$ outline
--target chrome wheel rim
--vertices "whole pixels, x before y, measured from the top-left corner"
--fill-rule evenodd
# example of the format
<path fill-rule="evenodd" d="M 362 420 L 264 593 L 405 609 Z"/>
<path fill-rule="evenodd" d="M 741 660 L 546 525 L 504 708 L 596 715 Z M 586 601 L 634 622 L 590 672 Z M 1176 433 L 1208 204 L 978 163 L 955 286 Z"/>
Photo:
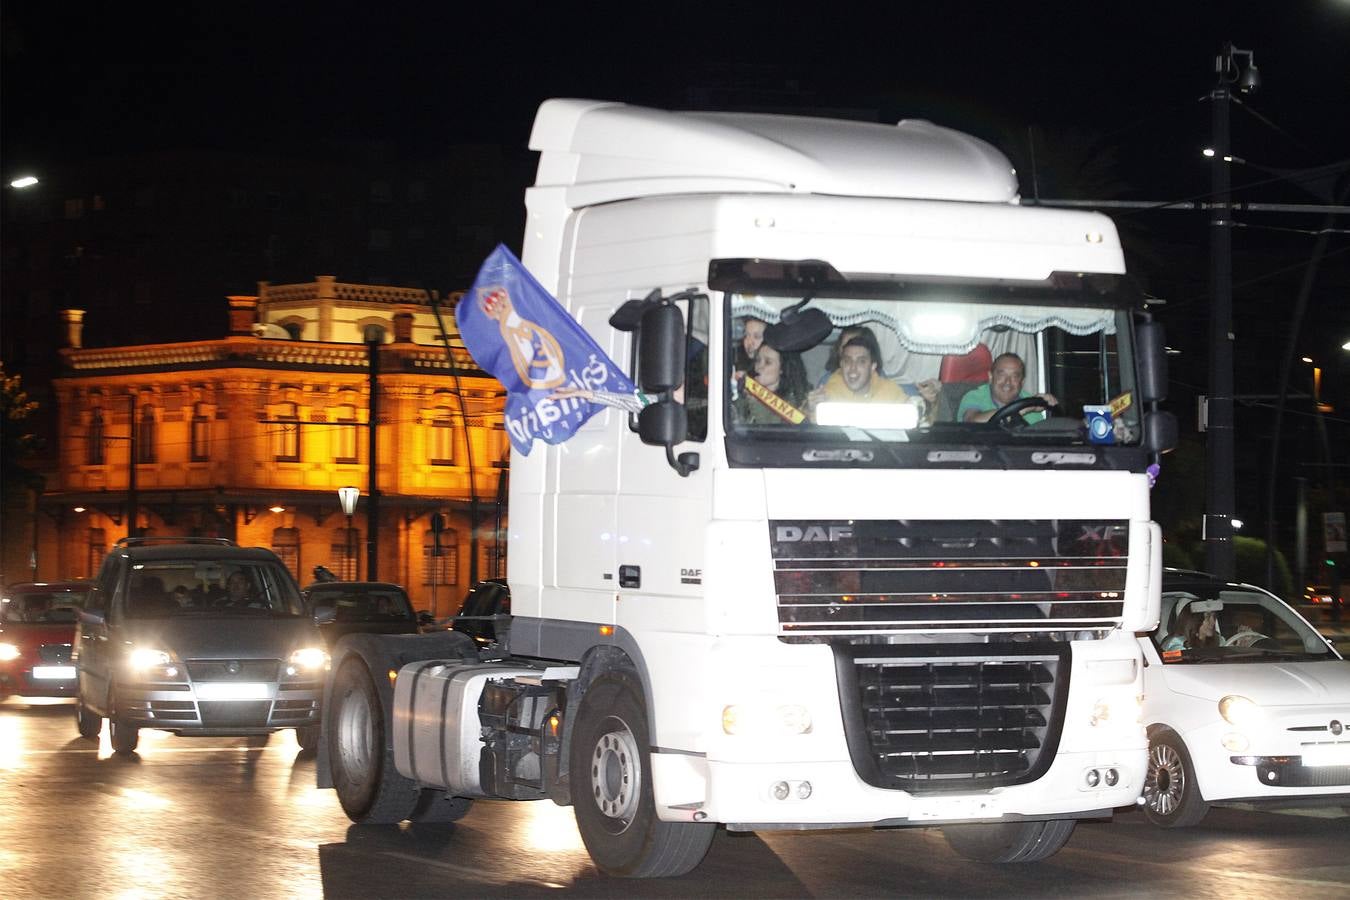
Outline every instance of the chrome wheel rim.
<path fill-rule="evenodd" d="M 374 755 L 375 740 L 373 711 L 365 695 L 359 691 L 350 691 L 339 705 L 335 732 L 338 763 L 348 778 L 363 782 L 368 778 Z"/>
<path fill-rule="evenodd" d="M 610 718 L 611 729 L 598 738 L 591 754 L 590 777 L 593 799 L 601 813 L 610 820 L 616 832 L 621 832 L 631 823 L 638 807 L 642 786 L 639 748 L 631 730 L 620 718 Z"/>
<path fill-rule="evenodd" d="M 1169 816 L 1175 814 L 1181 803 L 1186 787 L 1186 778 L 1183 763 L 1179 753 L 1169 745 L 1159 743 L 1150 748 L 1148 771 L 1144 791 L 1146 803 L 1149 809 L 1159 816 Z"/>

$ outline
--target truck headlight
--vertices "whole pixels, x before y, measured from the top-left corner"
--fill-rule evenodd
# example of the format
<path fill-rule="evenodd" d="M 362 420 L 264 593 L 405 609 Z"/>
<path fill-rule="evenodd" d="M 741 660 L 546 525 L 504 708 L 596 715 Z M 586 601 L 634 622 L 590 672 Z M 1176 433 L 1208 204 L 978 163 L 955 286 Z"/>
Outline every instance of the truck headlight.
<path fill-rule="evenodd" d="M 143 671 L 154 668 L 168 666 L 172 660 L 172 656 L 167 652 L 159 649 L 142 647 L 133 649 L 130 654 L 128 660 L 132 670 Z"/>
<path fill-rule="evenodd" d="M 1247 697 L 1240 695 L 1229 695 L 1222 698 L 1218 705 L 1219 711 L 1224 720 L 1235 726 L 1246 728 L 1259 724 L 1264 719 L 1264 714 L 1259 705 Z"/>
<path fill-rule="evenodd" d="M 0 642 L 0 662 L 7 662 L 19 658 L 20 654 L 19 648 L 15 644 L 6 642 Z"/>
<path fill-rule="evenodd" d="M 812 719 L 806 707 L 798 704 L 785 704 L 774 707 L 745 704 L 732 704 L 724 707 L 722 713 L 722 729 L 727 735 L 768 736 L 802 734 L 812 731 Z"/>
<path fill-rule="evenodd" d="M 304 647 L 291 652 L 288 662 L 291 668 L 288 674 L 295 674 L 300 671 L 315 671 L 324 669 L 328 662 L 328 655 L 324 649 L 319 647 Z"/>

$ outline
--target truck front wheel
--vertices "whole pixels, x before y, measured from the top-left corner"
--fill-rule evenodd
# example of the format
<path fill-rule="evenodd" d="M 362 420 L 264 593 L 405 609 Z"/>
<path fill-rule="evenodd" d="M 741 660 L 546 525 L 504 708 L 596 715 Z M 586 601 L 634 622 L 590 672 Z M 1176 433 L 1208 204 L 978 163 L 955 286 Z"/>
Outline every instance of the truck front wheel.
<path fill-rule="evenodd" d="M 1060 820 L 964 824 L 944 826 L 943 833 L 949 845 L 959 855 L 967 859 L 990 863 L 1009 863 L 1034 862 L 1046 859 L 1062 848 L 1072 835 L 1076 822 L 1071 819 Z"/>
<path fill-rule="evenodd" d="M 365 824 L 393 824 L 408 818 L 419 800 L 420 790 L 414 782 L 397 772 L 388 733 L 386 714 L 367 666 L 358 657 L 349 657 L 340 667 L 333 684 L 330 708 L 324 715 L 332 780 L 342 808 L 352 821 Z"/>
<path fill-rule="evenodd" d="M 571 742 L 570 771 L 575 818 L 586 848 L 596 866 L 609 875 L 624 877 L 663 877 L 683 875 L 696 867 L 706 854 L 716 831 L 712 823 L 676 823 L 659 821 L 655 813 L 648 746 L 649 727 L 640 685 L 631 674 L 607 675 L 592 683 L 580 703 Z"/>

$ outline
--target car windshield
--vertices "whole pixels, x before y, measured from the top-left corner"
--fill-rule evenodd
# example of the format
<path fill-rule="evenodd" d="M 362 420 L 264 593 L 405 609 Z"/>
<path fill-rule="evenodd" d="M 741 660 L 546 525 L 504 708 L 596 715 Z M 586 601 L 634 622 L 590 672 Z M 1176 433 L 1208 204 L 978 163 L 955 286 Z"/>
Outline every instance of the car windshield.
<path fill-rule="evenodd" d="M 995 285 L 931 285 L 911 299 L 881 299 L 840 296 L 811 298 L 804 310 L 822 311 L 834 328 L 825 339 L 798 352 L 770 345 L 779 337 L 773 328 L 802 298 L 729 293 L 728 391 L 729 427 L 735 438 L 760 443 L 835 438 L 855 442 L 946 442 L 973 445 L 1056 444 L 1138 446 L 1142 433 L 1133 375 L 1130 312 L 1109 306 L 1089 307 L 1052 302 L 1048 292 L 1018 300 Z"/>
<path fill-rule="evenodd" d="M 326 610 L 333 610 L 333 622 L 368 622 L 413 621 L 415 617 L 410 604 L 403 592 L 394 588 L 362 587 L 342 585 L 309 588 L 310 605 L 316 615 Z"/>
<path fill-rule="evenodd" d="M 1192 586 L 1177 590 L 1163 590 L 1160 625 L 1151 637 L 1165 664 L 1216 662 L 1278 662 L 1292 660 L 1329 660 L 1338 658 L 1321 635 L 1282 601 L 1270 594 L 1226 585 Z"/>
<path fill-rule="evenodd" d="M 126 590 L 126 612 L 130 618 L 158 618 L 207 615 L 276 616 L 300 616 L 304 610 L 294 579 L 280 564 L 263 560 L 213 559 L 151 559 L 133 564 Z"/>
<path fill-rule="evenodd" d="M 13 592 L 0 607 L 0 622 L 7 624 L 72 624 L 76 622 L 79 609 L 84 606 L 88 589 L 76 590 L 26 590 Z"/>

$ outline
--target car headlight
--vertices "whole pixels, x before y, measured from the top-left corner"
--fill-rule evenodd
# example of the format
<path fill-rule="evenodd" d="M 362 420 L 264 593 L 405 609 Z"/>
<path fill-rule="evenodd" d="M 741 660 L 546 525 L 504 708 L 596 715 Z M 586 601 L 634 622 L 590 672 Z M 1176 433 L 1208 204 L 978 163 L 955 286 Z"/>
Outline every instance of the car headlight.
<path fill-rule="evenodd" d="M 1248 727 L 1258 724 L 1265 716 L 1257 703 L 1242 695 L 1227 695 L 1220 700 L 1218 706 L 1221 716 L 1232 725 L 1240 727 Z"/>
<path fill-rule="evenodd" d="M 129 664 L 133 670 L 142 671 L 154 668 L 168 666 L 172 660 L 171 654 L 157 648 L 133 648 L 128 658 Z"/>
<path fill-rule="evenodd" d="M 17 659 L 20 655 L 20 650 L 16 644 L 5 642 L 0 642 L 0 662 L 5 662 Z"/>
<path fill-rule="evenodd" d="M 319 647 L 305 647 L 293 651 L 288 660 L 290 666 L 299 671 L 312 671 L 324 669 L 328 662 L 328 655 L 325 650 Z"/>

